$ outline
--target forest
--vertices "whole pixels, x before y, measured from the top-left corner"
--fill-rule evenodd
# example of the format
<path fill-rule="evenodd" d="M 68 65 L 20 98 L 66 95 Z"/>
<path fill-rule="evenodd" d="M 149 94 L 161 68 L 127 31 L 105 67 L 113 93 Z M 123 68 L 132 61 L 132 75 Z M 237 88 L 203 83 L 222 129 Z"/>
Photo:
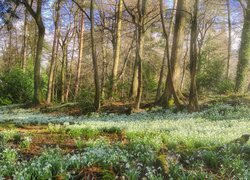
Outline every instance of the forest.
<path fill-rule="evenodd" d="M 0 179 L 40 180 L 55 179 L 84 179 L 88 180 L 101 179 L 138 180 L 193 179 L 250 179 L 250 4 L 250 0 L 0 0 Z"/>

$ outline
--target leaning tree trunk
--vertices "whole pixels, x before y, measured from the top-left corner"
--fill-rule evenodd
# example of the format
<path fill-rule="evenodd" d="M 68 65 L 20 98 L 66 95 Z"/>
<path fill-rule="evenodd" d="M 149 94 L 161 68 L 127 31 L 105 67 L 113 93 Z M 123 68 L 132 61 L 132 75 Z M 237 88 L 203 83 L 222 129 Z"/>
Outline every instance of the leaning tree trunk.
<path fill-rule="evenodd" d="M 235 91 L 242 94 L 246 92 L 248 87 L 247 88 L 249 81 L 249 72 L 250 54 L 250 0 L 248 0 L 247 3 L 246 13 L 244 23 L 242 32 L 241 43 L 239 53 L 239 59 L 237 67 L 236 82 Z"/>

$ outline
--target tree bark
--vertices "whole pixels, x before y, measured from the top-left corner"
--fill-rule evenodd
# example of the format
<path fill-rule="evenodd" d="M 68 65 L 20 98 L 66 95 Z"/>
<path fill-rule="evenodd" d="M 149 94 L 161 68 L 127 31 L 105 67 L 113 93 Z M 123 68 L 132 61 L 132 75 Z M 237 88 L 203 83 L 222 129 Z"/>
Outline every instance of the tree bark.
<path fill-rule="evenodd" d="M 50 104 L 52 99 L 52 88 L 53 80 L 55 73 L 54 75 L 55 70 L 54 72 L 56 61 L 55 63 L 57 56 L 57 51 L 58 49 L 56 47 L 58 42 L 59 30 L 59 26 L 60 10 L 60 6 L 61 0 L 58 0 L 58 2 L 56 2 L 55 12 L 55 16 L 54 25 L 55 26 L 53 42 L 52 51 L 52 55 L 50 65 L 49 74 L 47 90 L 47 103 Z"/>
<path fill-rule="evenodd" d="M 37 0 L 37 4 L 36 13 L 31 7 L 26 0 L 22 2 L 25 6 L 31 15 L 35 20 L 38 28 L 38 37 L 36 50 L 36 54 L 34 66 L 34 90 L 33 103 L 36 104 L 40 104 L 41 102 L 41 77 L 40 73 L 41 67 L 41 61 L 43 45 L 45 32 L 45 28 L 43 22 L 41 14 L 42 6 L 42 0 Z"/>
<path fill-rule="evenodd" d="M 121 40 L 122 22 L 122 16 L 123 4 L 122 0 L 119 0 L 118 6 L 117 25 L 115 46 L 114 56 L 114 60 L 112 72 L 111 82 L 110 97 L 111 99 L 113 92 L 114 92 L 116 88 L 117 79 L 118 65 L 119 67 L 120 56 Z"/>
<path fill-rule="evenodd" d="M 162 61 L 161 72 L 160 70 L 160 75 L 158 83 L 157 92 L 155 101 L 158 102 L 160 98 L 161 94 L 163 81 L 164 77 L 164 71 L 166 67 L 167 60 L 169 57 L 169 47 L 170 49 L 169 41 L 169 37 L 171 36 L 173 28 L 174 19 L 175 11 L 173 10 L 172 13 L 169 27 L 169 31 L 167 32 L 165 28 L 165 34 L 166 32 L 167 34 L 167 35 L 165 47 L 164 53 Z M 163 16 L 163 6 L 163 2 L 160 2 L 161 6 L 162 6 L 160 11 L 162 11 L 161 13 L 162 15 Z M 176 0 L 174 0 L 173 9 L 177 9 L 176 8 Z M 165 17 L 163 17 L 161 17 L 163 18 Z M 162 27 L 164 28 L 166 27 Z"/>
<path fill-rule="evenodd" d="M 79 86 L 80 82 L 81 72 L 82 67 L 81 67 L 83 56 L 83 49 L 84 33 L 84 13 L 82 12 L 80 12 L 80 26 L 79 43 L 79 52 L 77 66 L 77 70 L 75 83 L 74 100 L 76 101 L 78 97 L 79 91 Z"/>
<path fill-rule="evenodd" d="M 92 57 L 94 73 L 94 79 L 95 89 L 95 93 L 94 106 L 96 111 L 99 112 L 100 108 L 100 89 L 99 80 L 98 69 L 98 65 L 96 53 L 96 48 L 94 39 L 95 35 L 94 22 L 94 0 L 91 0 L 90 11 L 91 29 L 91 43 Z"/>
<path fill-rule="evenodd" d="M 67 102 L 69 101 L 69 97 L 70 89 L 72 78 L 72 69 L 74 57 L 75 49 L 76 35 L 75 35 L 73 40 L 73 44 L 71 57 L 68 73 L 68 78 L 66 88 L 65 97 L 65 101 Z"/>
<path fill-rule="evenodd" d="M 190 48 L 190 67 L 191 81 L 189 99 L 189 106 L 188 108 L 190 112 L 198 111 L 199 110 L 198 97 L 196 83 L 197 62 L 197 39 L 198 35 L 197 28 L 197 18 L 198 10 L 199 0 L 195 0 L 194 7 L 194 11 L 192 19 L 191 29 Z"/>
<path fill-rule="evenodd" d="M 142 95 L 142 64 L 144 52 L 143 54 L 144 47 L 145 35 L 146 30 L 145 29 L 145 19 L 147 3 L 147 0 L 138 0 L 137 4 L 137 8 L 139 12 L 139 17 L 137 27 L 138 33 L 138 37 L 137 42 L 138 40 L 136 51 L 137 57 L 138 77 L 138 85 L 137 94 L 134 107 L 135 111 L 139 110 L 140 108 L 141 99 Z"/>
<path fill-rule="evenodd" d="M 26 71 L 27 61 L 27 39 L 28 25 L 27 26 L 28 20 L 28 13 L 26 8 L 25 12 L 24 23 L 24 27 L 23 42 L 22 57 L 22 67 L 21 67 L 24 73 Z"/>
<path fill-rule="evenodd" d="M 235 91 L 238 93 L 242 94 L 246 92 L 248 87 L 249 75 L 249 71 L 250 53 L 250 0 L 248 0 L 247 3 L 246 13 L 245 17 L 244 22 L 241 39 L 241 43 L 239 53 L 239 59 L 237 67 L 236 82 Z"/>
<path fill-rule="evenodd" d="M 186 1 L 184 0 L 178 0 L 177 2 L 177 6 L 175 24 L 174 32 L 172 49 L 171 56 L 168 61 L 168 74 L 166 80 L 166 84 L 165 89 L 160 101 L 161 103 L 164 107 L 168 107 L 169 100 L 173 98 L 177 109 L 181 109 L 183 107 L 182 106 L 177 93 L 179 87 L 180 67 L 180 61 L 182 54 L 183 47 L 185 34 L 185 26 L 186 22 L 185 18 L 187 15 L 185 11 L 186 7 Z M 165 27 L 163 18 L 162 13 L 161 13 L 163 28 Z M 166 33 L 164 33 L 167 38 Z M 163 4 L 163 2 L 160 3 Z"/>
<path fill-rule="evenodd" d="M 228 52 L 227 63 L 226 76 L 228 80 L 229 78 L 230 65 L 231 53 L 231 35 L 232 37 L 231 33 L 232 35 L 231 31 L 232 33 L 231 17 L 231 13 L 230 0 L 227 0 L 227 4 L 228 18 Z"/>
<path fill-rule="evenodd" d="M 63 45 L 62 49 L 63 53 L 61 68 L 61 75 L 60 79 L 61 87 L 61 103 L 64 103 L 65 101 L 65 89 L 66 73 L 65 75 L 66 70 L 65 70 L 67 58 L 67 45 Z"/>
<path fill-rule="evenodd" d="M 133 71 L 133 75 L 131 88 L 130 92 L 130 96 L 133 100 L 135 98 L 137 94 L 138 84 L 138 57 L 136 53 L 136 55 L 134 65 Z M 135 31 L 137 31 L 136 34 L 136 39 L 138 39 L 138 30 Z M 136 47 L 138 47 L 138 40 L 136 40 Z"/>

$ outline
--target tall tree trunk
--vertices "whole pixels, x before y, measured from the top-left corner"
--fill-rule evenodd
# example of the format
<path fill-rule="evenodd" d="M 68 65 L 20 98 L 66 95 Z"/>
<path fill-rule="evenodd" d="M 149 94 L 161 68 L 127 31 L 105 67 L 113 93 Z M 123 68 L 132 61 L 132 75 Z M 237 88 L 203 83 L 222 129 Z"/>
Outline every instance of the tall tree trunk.
<path fill-rule="evenodd" d="M 28 20 L 28 14 L 27 10 L 25 10 L 24 25 L 24 29 L 23 40 L 22 55 L 22 67 L 21 67 L 24 73 L 26 71 L 27 61 L 27 39 L 28 25 L 27 26 Z"/>
<path fill-rule="evenodd" d="M 168 73 L 166 81 L 166 86 L 163 94 L 161 98 L 161 104 L 166 107 L 167 107 L 170 100 L 170 99 L 174 98 L 175 106 L 176 104 L 177 109 L 181 109 L 183 107 L 182 106 L 177 93 L 179 86 L 180 78 L 179 80 L 180 74 L 180 60 L 182 57 L 182 53 L 184 41 L 185 33 L 186 15 L 187 15 L 185 11 L 186 7 L 186 1 L 184 0 L 178 0 L 177 3 L 177 8 L 176 15 L 174 32 L 172 49 L 170 61 L 169 59 L 168 64 Z M 163 17 L 161 14 L 163 27 L 165 27 Z M 164 32 L 166 39 L 169 37 Z M 161 0 L 161 4 L 164 4 L 163 3 Z M 162 5 L 161 5 L 161 9 L 162 9 Z"/>
<path fill-rule="evenodd" d="M 106 56 L 107 58 L 107 53 L 104 37 L 104 28 L 102 31 L 102 39 L 101 37 L 102 41 L 101 39 L 102 43 L 102 60 L 103 58 L 102 67 L 102 73 L 101 86 L 101 90 L 100 95 L 101 93 L 101 98 L 104 99 L 105 97 L 105 85 L 106 77 L 107 63 Z"/>
<path fill-rule="evenodd" d="M 138 54 L 136 54 L 134 65 L 133 72 L 132 84 L 131 85 L 130 96 L 133 100 L 135 98 L 137 94 L 138 84 Z M 136 36 L 136 47 L 138 47 L 138 30 L 135 31 L 137 31 Z"/>
<path fill-rule="evenodd" d="M 41 67 L 41 63 L 42 51 L 44 39 L 45 32 L 45 28 L 44 28 L 43 24 L 40 24 L 38 30 L 38 38 L 37 45 L 36 56 L 34 70 L 34 92 L 33 103 L 36 104 L 40 104 L 42 99 L 41 85 L 41 77 L 40 73 Z"/>
<path fill-rule="evenodd" d="M 169 55 L 169 47 L 170 49 L 169 41 L 169 37 L 171 36 L 173 28 L 174 19 L 175 11 L 173 10 L 171 14 L 171 18 L 169 27 L 169 31 L 167 32 L 166 32 L 168 36 L 167 37 L 166 43 L 165 46 L 164 54 L 163 56 L 161 68 L 160 75 L 157 88 L 157 92 L 155 101 L 158 102 L 160 98 L 161 94 L 162 87 L 164 75 L 164 71 L 166 67 L 167 58 L 170 58 L 168 57 Z M 173 9 L 176 9 L 176 1 L 178 0 L 174 0 Z M 162 10 L 163 11 L 163 8 L 162 6 Z M 163 6 L 163 4 L 161 5 Z M 164 13 L 162 12 L 162 14 Z M 164 18 L 163 16 L 162 18 Z"/>
<path fill-rule="evenodd" d="M 41 67 L 41 61 L 43 45 L 45 33 L 45 28 L 43 22 L 41 13 L 42 7 L 42 0 L 37 0 L 37 2 L 36 11 L 33 10 L 31 5 L 27 3 L 29 2 L 27 1 L 23 1 L 20 3 L 24 4 L 24 5 L 36 22 L 36 24 L 38 28 L 38 37 L 36 49 L 36 55 L 34 65 L 34 90 L 33 103 L 36 104 L 40 104 L 41 102 L 41 77 L 40 73 Z"/>
<path fill-rule="evenodd" d="M 250 54 L 250 0 L 248 0 L 247 3 L 246 13 L 245 17 L 244 22 L 242 33 L 241 42 L 239 53 L 239 59 L 237 67 L 236 82 L 235 91 L 242 94 L 246 92 L 248 87 L 247 88 L 249 81 L 249 72 Z"/>
<path fill-rule="evenodd" d="M 9 30 L 9 34 L 8 32 L 9 36 L 8 43 L 8 58 L 7 56 L 8 59 L 6 65 L 6 70 L 9 71 L 10 70 L 13 58 L 13 54 L 12 39 L 12 30 Z"/>
<path fill-rule="evenodd" d="M 60 79 L 61 87 L 61 103 L 64 103 L 65 101 L 65 89 L 66 73 L 65 75 L 66 70 L 65 67 L 66 69 L 67 53 L 67 44 L 63 44 L 62 47 L 63 54 L 61 68 L 61 75 Z"/>
<path fill-rule="evenodd" d="M 55 75 L 54 72 L 56 62 L 57 52 L 58 49 L 56 47 L 58 42 L 59 30 L 59 26 L 60 10 L 60 6 L 61 0 L 58 0 L 58 2 L 56 2 L 55 13 L 55 18 L 54 23 L 55 27 L 54 34 L 52 50 L 52 55 L 50 65 L 49 74 L 47 90 L 47 100 L 46 100 L 49 105 L 51 103 L 52 89 L 53 80 Z"/>
<path fill-rule="evenodd" d="M 191 81 L 189 99 L 189 108 L 188 106 L 189 111 L 193 112 L 194 111 L 198 111 L 199 109 L 198 101 L 198 97 L 196 83 L 197 62 L 197 39 L 198 35 L 197 24 L 197 18 L 198 10 L 199 0 L 195 0 L 194 6 L 194 10 L 192 20 L 191 30 L 190 47 L 190 67 Z"/>
<path fill-rule="evenodd" d="M 65 101 L 68 102 L 69 98 L 70 89 L 72 78 L 72 67 L 74 58 L 75 48 L 76 36 L 75 34 L 73 41 L 72 53 L 71 57 L 70 64 L 68 72 L 68 78 L 66 88 L 65 97 Z"/>
<path fill-rule="evenodd" d="M 232 35 L 231 31 L 232 33 L 231 17 L 230 0 L 227 0 L 227 4 L 228 18 L 228 52 L 227 63 L 226 76 L 228 80 L 229 78 L 230 65 L 231 53 L 231 35 L 232 37 L 231 33 Z"/>
<path fill-rule="evenodd" d="M 145 19 L 147 3 L 147 0 L 138 0 L 137 4 L 137 8 L 139 12 L 139 17 L 137 27 L 138 33 L 138 37 L 137 42 L 138 40 L 136 51 L 137 55 L 135 55 L 139 58 L 137 58 L 138 74 L 138 83 L 137 96 L 136 96 L 134 108 L 136 111 L 140 109 L 140 106 L 142 94 L 142 67 L 143 55 L 145 36 L 145 31 L 146 33 L 145 26 Z"/>
<path fill-rule="evenodd" d="M 116 38 L 115 44 L 114 59 L 113 67 L 112 72 L 111 86 L 110 95 L 108 96 L 112 97 L 112 93 L 115 91 L 117 79 L 118 65 L 119 67 L 120 55 L 121 40 L 122 22 L 122 14 L 123 4 L 122 0 L 119 0 L 118 7 L 117 23 Z"/>
<path fill-rule="evenodd" d="M 34 92 L 33 103 L 36 104 L 40 104 L 42 99 L 41 88 L 41 76 L 40 72 L 41 68 L 41 62 L 43 45 L 45 33 L 45 28 L 42 19 L 41 11 L 42 9 L 42 0 L 37 0 L 37 9 L 35 15 L 34 12 L 31 8 L 30 10 L 28 9 L 35 20 L 38 27 L 38 37 L 36 51 L 36 55 L 34 67 Z"/>
<path fill-rule="evenodd" d="M 145 32 L 143 28 L 142 30 L 139 26 L 139 33 L 138 33 L 139 35 L 137 51 L 138 55 L 137 53 L 138 60 L 137 58 L 138 75 L 138 80 L 137 95 L 135 101 L 135 110 L 139 110 L 140 108 L 141 99 L 142 93 L 142 66 L 143 54 L 144 46 L 145 36 Z M 145 3 L 146 5 L 146 0 L 144 1 Z"/>
<path fill-rule="evenodd" d="M 91 43 L 92 57 L 94 73 L 94 77 L 95 91 L 95 97 L 94 102 L 95 110 L 98 112 L 100 109 L 100 89 L 99 80 L 98 69 L 98 65 L 96 53 L 96 48 L 94 39 L 95 35 L 94 22 L 94 0 L 91 0 L 90 11 L 91 29 Z"/>
<path fill-rule="evenodd" d="M 84 33 L 84 13 L 82 12 L 80 12 L 80 26 L 79 43 L 79 52 L 77 66 L 77 71 L 75 83 L 74 99 L 76 102 L 77 97 L 78 97 L 80 81 L 81 73 L 81 68 L 82 70 L 81 66 L 83 57 L 83 49 Z"/>

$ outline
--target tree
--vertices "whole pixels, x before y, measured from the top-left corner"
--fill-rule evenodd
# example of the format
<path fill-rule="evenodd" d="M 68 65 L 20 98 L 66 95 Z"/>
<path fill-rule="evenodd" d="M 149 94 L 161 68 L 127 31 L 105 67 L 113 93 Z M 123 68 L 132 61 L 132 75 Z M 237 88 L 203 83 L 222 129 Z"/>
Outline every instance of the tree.
<path fill-rule="evenodd" d="M 81 68 L 81 66 L 83 58 L 83 47 L 84 43 L 83 45 L 84 39 L 84 13 L 81 11 L 80 13 L 79 11 L 80 28 L 78 33 L 79 43 L 78 56 L 77 67 L 75 83 L 74 98 L 75 102 L 78 97 L 79 89 L 79 88 L 81 73 L 82 66 Z"/>
<path fill-rule="evenodd" d="M 192 20 L 191 27 L 190 47 L 190 70 L 191 78 L 189 100 L 189 111 L 194 112 L 192 111 L 197 111 L 199 110 L 198 99 L 196 81 L 197 63 L 197 40 L 198 36 L 197 25 L 197 16 L 198 12 L 199 0 L 195 0 L 193 14 L 191 20 Z"/>
<path fill-rule="evenodd" d="M 52 53 L 50 65 L 49 74 L 47 90 L 47 99 L 46 99 L 48 104 L 52 103 L 51 102 L 51 97 L 53 92 L 52 91 L 53 81 L 55 74 L 55 67 L 56 61 L 55 63 L 57 56 L 57 52 L 58 48 L 56 48 L 57 46 L 59 34 L 59 20 L 60 16 L 61 0 L 57 0 L 59 1 L 55 2 L 55 13 L 54 24 L 55 28 L 54 31 L 54 35 L 52 49 Z"/>
<path fill-rule="evenodd" d="M 27 9 L 36 22 L 36 23 L 38 30 L 38 35 L 36 47 L 36 54 L 34 66 L 34 90 L 33 103 L 36 104 L 40 104 L 41 102 L 41 76 L 40 72 L 41 68 L 41 62 L 43 46 L 45 31 L 44 22 L 43 24 L 42 16 L 41 11 L 42 13 L 42 0 L 37 0 L 36 11 L 32 8 L 32 4 L 29 4 L 27 0 L 19 0 L 16 2 L 22 3 Z"/>
<path fill-rule="evenodd" d="M 100 109 L 100 90 L 98 70 L 98 65 L 96 53 L 96 48 L 94 39 L 95 35 L 94 18 L 94 0 L 91 0 L 90 8 L 90 12 L 91 30 L 91 47 L 92 57 L 94 73 L 94 77 L 95 91 L 95 95 L 94 102 L 95 110 L 98 112 Z"/>
<path fill-rule="evenodd" d="M 24 26 L 23 41 L 22 54 L 22 58 L 21 67 L 24 72 L 25 72 L 27 64 L 27 40 L 28 24 L 27 26 L 28 20 L 28 12 L 26 8 L 25 13 L 24 22 Z"/>
<path fill-rule="evenodd" d="M 170 58 L 169 48 L 170 48 L 169 42 L 169 38 L 171 35 L 173 28 L 174 18 L 176 6 L 176 1 L 178 0 L 174 0 L 173 8 L 171 16 L 171 19 L 169 23 L 169 30 L 168 32 L 165 26 L 164 17 L 163 5 L 163 1 L 161 0 L 160 0 L 160 12 L 163 31 L 163 35 L 164 35 L 166 41 L 164 53 L 162 61 L 162 63 L 159 80 L 157 90 L 156 98 L 156 102 L 158 102 L 160 98 L 161 94 L 161 90 L 164 77 L 164 69 L 166 68 L 166 64 L 167 62 Z"/>
<path fill-rule="evenodd" d="M 231 41 L 232 34 L 232 30 L 231 17 L 230 0 L 227 0 L 227 8 L 228 14 L 227 12 L 228 16 L 228 52 L 227 63 L 226 76 L 228 80 L 229 78 L 229 71 L 230 67 L 231 53 L 231 47 L 232 41 L 231 43 L 232 39 Z"/>
<path fill-rule="evenodd" d="M 71 28 L 71 22 L 70 25 L 66 27 L 66 31 L 64 35 L 63 36 L 61 31 L 60 36 L 60 38 L 59 43 L 61 47 L 62 51 L 61 71 L 60 78 L 60 83 L 61 87 L 60 90 L 61 103 L 64 103 L 65 101 L 66 92 L 65 94 L 66 88 L 66 83 L 68 80 L 68 75 L 67 77 L 68 71 L 68 46 L 71 40 L 74 35 L 74 33 L 71 34 L 70 33 L 72 29 Z M 72 31 L 74 32 L 74 30 Z"/>
<path fill-rule="evenodd" d="M 133 107 L 134 110 L 137 111 L 140 109 L 140 106 L 142 94 L 142 62 L 144 58 L 144 48 L 145 34 L 148 28 L 146 26 L 150 21 L 147 20 L 147 16 L 151 13 L 147 13 L 148 0 L 137 0 L 135 10 L 136 8 L 136 12 L 133 11 L 134 8 L 129 8 L 123 0 L 124 4 L 124 5 L 127 11 L 132 18 L 133 24 L 135 25 L 136 31 L 136 51 L 134 67 L 133 73 L 133 77 L 131 91 L 131 96 L 136 99 L 135 100 Z"/>
<path fill-rule="evenodd" d="M 240 48 L 239 53 L 239 59 L 237 67 L 236 80 L 235 91 L 242 94 L 246 92 L 248 87 L 249 76 L 250 50 L 250 0 L 247 0 L 247 6 L 245 9 L 245 16 L 243 28 L 242 32 Z"/>
<path fill-rule="evenodd" d="M 122 21 L 122 14 L 123 4 L 122 0 L 119 0 L 118 6 L 118 10 L 116 18 L 117 24 L 116 35 L 115 42 L 114 59 L 112 73 L 111 82 L 110 97 L 112 97 L 112 94 L 116 87 L 117 75 L 118 71 L 118 67 L 120 59 L 120 53 L 121 43 L 121 39 Z"/>
<path fill-rule="evenodd" d="M 187 14 L 186 9 L 186 1 L 182 0 L 178 0 L 177 2 L 176 15 L 174 31 L 173 42 L 171 56 L 168 62 L 168 72 L 166 80 L 166 84 L 164 92 L 160 100 L 160 102 L 163 106 L 167 107 L 170 100 L 173 98 L 176 106 L 177 106 L 177 109 L 181 109 L 182 105 L 178 96 L 179 81 L 180 69 L 180 60 L 181 60 L 184 41 L 185 32 L 186 18 Z M 161 22 L 164 22 L 163 18 Z"/>

